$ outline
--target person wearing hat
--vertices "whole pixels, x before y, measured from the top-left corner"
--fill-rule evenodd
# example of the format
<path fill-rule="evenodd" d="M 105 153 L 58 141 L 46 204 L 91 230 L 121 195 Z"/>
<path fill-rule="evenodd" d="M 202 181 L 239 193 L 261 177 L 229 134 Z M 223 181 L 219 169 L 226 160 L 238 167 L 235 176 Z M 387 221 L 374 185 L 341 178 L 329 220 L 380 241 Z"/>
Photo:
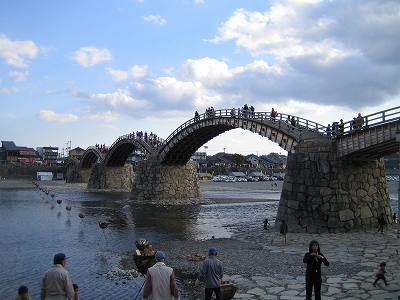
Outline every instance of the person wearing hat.
<path fill-rule="evenodd" d="M 143 290 L 142 299 L 161 300 L 170 299 L 174 298 L 175 300 L 180 299 L 179 291 L 176 282 L 173 269 L 165 265 L 165 253 L 161 251 L 156 251 L 155 258 L 157 263 L 148 269 L 147 272 Z"/>
<path fill-rule="evenodd" d="M 54 261 L 54 265 L 43 274 L 41 285 L 41 300 L 74 300 L 74 292 L 73 285 L 71 281 L 69 272 L 65 269 L 66 263 L 66 257 L 64 253 L 59 253 L 54 256 L 53 263 Z"/>
<path fill-rule="evenodd" d="M 195 283 L 198 286 L 200 280 L 205 281 L 205 300 L 211 300 L 213 292 L 216 296 L 216 300 L 222 300 L 221 287 L 221 283 L 223 275 L 223 268 L 222 264 L 220 260 L 216 258 L 217 254 L 216 248 L 212 247 L 208 251 L 208 258 L 204 261 L 198 277 Z"/>

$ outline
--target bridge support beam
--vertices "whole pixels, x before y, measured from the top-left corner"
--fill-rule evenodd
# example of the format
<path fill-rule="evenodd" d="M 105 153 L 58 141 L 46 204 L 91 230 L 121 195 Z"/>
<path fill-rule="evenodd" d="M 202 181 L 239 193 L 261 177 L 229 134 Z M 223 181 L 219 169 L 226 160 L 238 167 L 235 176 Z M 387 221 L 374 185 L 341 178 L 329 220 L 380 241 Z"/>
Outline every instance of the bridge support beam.
<path fill-rule="evenodd" d="M 157 159 L 150 158 L 147 160 L 139 162 L 135 168 L 135 180 L 132 187 L 130 198 L 132 200 L 156 200 L 157 203 L 164 204 L 174 204 L 187 203 L 194 199 L 199 199 L 202 197 L 198 181 L 197 170 L 195 163 L 189 161 L 186 165 L 174 166 L 176 165 L 161 165 Z"/>
<path fill-rule="evenodd" d="M 336 156 L 336 146 L 334 141 L 319 141 L 317 142 L 302 142 L 297 145 L 295 153 L 288 156 L 287 170 L 280 199 L 275 228 L 278 228 L 282 219 L 288 223 L 289 231 L 315 233 L 329 232 L 333 233 L 346 232 L 353 230 L 378 230 L 377 218 L 383 212 L 387 223 L 392 223 L 390 200 L 387 187 L 383 159 L 377 160 L 341 159 Z"/>
<path fill-rule="evenodd" d="M 96 163 L 92 165 L 90 177 L 88 181 L 88 189 L 119 189 L 130 190 L 134 181 L 134 177 L 133 168 L 131 164 L 127 164 L 122 167 L 107 167 L 102 164 Z"/>

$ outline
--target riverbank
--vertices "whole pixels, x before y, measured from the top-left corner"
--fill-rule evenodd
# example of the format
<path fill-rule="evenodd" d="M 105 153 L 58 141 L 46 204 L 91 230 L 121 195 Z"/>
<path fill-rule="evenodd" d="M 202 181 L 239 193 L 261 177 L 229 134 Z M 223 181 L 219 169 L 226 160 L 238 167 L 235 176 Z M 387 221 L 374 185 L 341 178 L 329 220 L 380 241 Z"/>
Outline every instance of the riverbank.
<path fill-rule="evenodd" d="M 231 238 L 208 238 L 200 240 L 163 240 L 156 243 L 150 240 L 156 250 L 166 251 L 167 257 L 167 264 L 173 267 L 179 280 L 182 293 L 185 299 L 203 299 L 203 287 L 195 287 L 193 283 L 198 271 L 201 266 L 201 262 L 188 261 L 185 255 L 195 253 L 206 254 L 208 248 L 214 245 L 218 250 L 218 256 L 223 263 L 225 271 L 224 279 L 233 279 L 239 287 L 234 299 L 304 299 L 305 292 L 303 255 L 307 251 L 310 240 L 316 239 L 320 242 L 322 251 L 332 265 L 323 268 L 323 299 L 396 299 L 400 292 L 398 281 L 400 274 L 399 254 L 395 228 L 385 228 L 385 234 L 379 234 L 374 231 L 358 232 L 343 234 L 321 234 L 317 235 L 288 233 L 288 245 L 282 245 L 280 235 L 274 229 L 262 230 L 261 219 L 259 224 L 250 225 L 246 223 L 235 229 Z M 213 201 L 228 205 L 239 199 L 222 198 L 223 194 L 232 191 L 236 193 L 262 190 L 262 184 L 270 184 L 264 188 L 275 188 L 270 182 L 240 183 L 216 183 L 210 182 L 200 182 L 203 193 L 210 191 L 221 191 Z M 41 181 L 40 186 L 52 189 L 57 192 L 66 191 L 76 191 L 87 192 L 86 184 L 71 184 L 60 181 Z M 377 287 L 373 287 L 374 274 L 381 260 L 387 262 L 387 278 L 390 285 L 385 287 L 380 281 Z M 33 183 L 26 181 L 16 181 L 2 180 L 0 184 L 0 189 L 34 189 Z M 125 270 L 135 269 L 131 252 L 125 252 L 121 261 L 120 267 Z M 97 284 L 74 277 L 84 286 L 91 286 Z M 75 246 L 80 250 L 85 239 L 81 236 L 81 243 Z M 389 190 L 398 189 L 395 185 L 388 183 Z M 80 256 L 76 264 L 82 264 L 85 260 Z M 60 232 L 68 231 L 68 226 L 59 228 Z M 107 259 L 107 254 L 101 253 L 101 259 Z M 69 265 L 72 269 L 75 259 L 71 259 Z M 40 269 L 47 266 L 37 265 Z M 125 202 L 118 205 L 123 208 Z M 107 237 L 112 238 L 111 231 Z M 6 244 L 13 244 L 9 240 Z M 57 212 L 57 206 L 53 211 Z M 43 222 L 37 222 L 37 226 Z"/>

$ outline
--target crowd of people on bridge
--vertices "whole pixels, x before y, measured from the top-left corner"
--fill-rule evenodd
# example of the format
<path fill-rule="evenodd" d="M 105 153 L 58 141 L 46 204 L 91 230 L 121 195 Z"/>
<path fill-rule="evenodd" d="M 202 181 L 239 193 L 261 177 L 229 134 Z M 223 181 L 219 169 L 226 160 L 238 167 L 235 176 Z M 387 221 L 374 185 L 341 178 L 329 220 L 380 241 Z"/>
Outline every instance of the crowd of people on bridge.
<path fill-rule="evenodd" d="M 360 112 L 357 117 L 354 117 L 352 122 L 350 124 L 350 130 L 354 130 L 361 129 L 364 125 L 364 119 L 361 114 Z"/>
<path fill-rule="evenodd" d="M 105 144 L 95 144 L 96 150 L 97 148 L 100 152 L 105 153 L 108 151 L 108 146 L 107 148 Z"/>
<path fill-rule="evenodd" d="M 147 131 L 137 131 L 136 134 L 136 138 L 138 139 L 142 139 L 146 142 L 150 144 L 151 146 L 156 147 L 160 144 L 160 142 L 157 136 L 157 135 L 152 132 L 149 134 L 148 135 Z M 135 137 L 135 132 L 131 132 L 129 138 L 134 139 Z"/>
<path fill-rule="evenodd" d="M 335 136 L 343 134 L 345 129 L 345 124 L 343 123 L 343 119 L 340 119 L 340 122 L 332 122 L 332 124 L 328 124 L 326 128 L 326 135 L 330 138 L 335 138 Z M 363 129 L 364 125 L 364 116 L 363 118 L 360 112 L 357 117 L 354 117 L 352 121 L 349 122 L 349 129 L 350 131 Z"/>

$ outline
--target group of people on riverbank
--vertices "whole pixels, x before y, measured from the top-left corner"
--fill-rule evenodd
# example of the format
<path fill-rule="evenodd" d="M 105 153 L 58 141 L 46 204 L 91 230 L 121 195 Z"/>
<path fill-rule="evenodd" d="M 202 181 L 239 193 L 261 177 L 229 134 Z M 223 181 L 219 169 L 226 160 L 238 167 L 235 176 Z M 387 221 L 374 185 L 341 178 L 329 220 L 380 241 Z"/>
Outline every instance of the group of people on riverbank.
<path fill-rule="evenodd" d="M 180 295 L 173 268 L 169 267 L 165 264 L 166 254 L 161 251 L 157 251 L 155 255 L 156 263 L 151 267 L 147 269 L 142 295 L 142 300 L 153 299 L 151 300 L 166 299 L 180 299 Z M 57 253 L 54 257 L 53 262 L 53 266 L 44 273 L 41 283 L 41 291 L 40 300 L 58 299 L 78 300 L 78 286 L 72 283 L 69 273 L 66 269 L 66 257 L 64 253 Z M 306 300 L 311 300 L 314 293 L 315 300 L 321 300 L 322 275 L 321 270 L 322 264 L 329 267 L 329 262 L 325 255 L 321 252 L 321 248 L 318 240 L 312 240 L 309 244 L 309 248 L 303 257 L 303 262 L 306 266 L 305 276 Z M 199 286 L 202 281 L 204 284 L 204 296 L 206 300 L 211 300 L 214 293 L 216 300 L 222 300 L 223 298 L 221 286 L 223 282 L 224 270 L 222 262 L 217 257 L 217 249 L 213 247 L 208 249 L 208 258 L 203 262 L 194 285 Z M 381 262 L 377 271 L 373 283 L 374 287 L 380 279 L 386 286 L 389 285 L 385 277 L 386 269 L 386 262 Z M 31 300 L 27 286 L 21 286 L 18 291 L 18 297 L 14 300 Z M 280 228 L 285 230 L 283 234 L 287 234 L 287 226 L 283 220 Z M 267 219 L 264 221 L 265 227 L 268 223 Z"/>

